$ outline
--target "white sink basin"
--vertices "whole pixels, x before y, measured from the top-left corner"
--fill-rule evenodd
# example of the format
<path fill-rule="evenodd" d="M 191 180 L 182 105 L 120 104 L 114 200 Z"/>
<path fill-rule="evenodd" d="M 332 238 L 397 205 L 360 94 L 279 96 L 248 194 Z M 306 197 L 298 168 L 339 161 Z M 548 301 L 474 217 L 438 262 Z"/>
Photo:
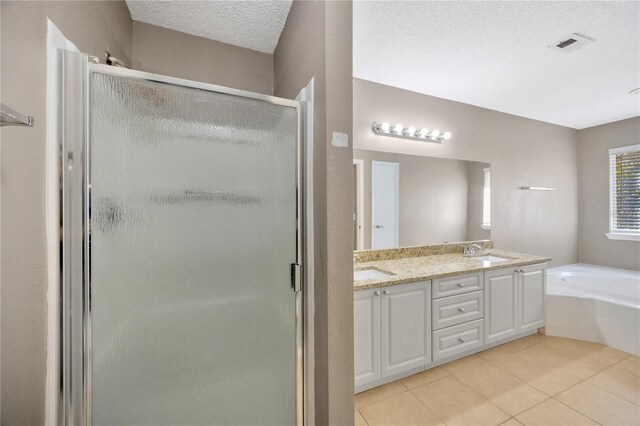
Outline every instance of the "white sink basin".
<path fill-rule="evenodd" d="M 510 259 L 489 255 L 484 255 L 486 256 L 481 256 L 473 257 L 473 259 L 480 261 L 492 263 L 497 262 L 506 261 Z"/>
<path fill-rule="evenodd" d="M 365 269 L 361 270 L 354 270 L 354 281 L 359 281 L 364 280 L 385 278 L 391 276 L 392 274 L 387 273 L 374 269 Z"/>

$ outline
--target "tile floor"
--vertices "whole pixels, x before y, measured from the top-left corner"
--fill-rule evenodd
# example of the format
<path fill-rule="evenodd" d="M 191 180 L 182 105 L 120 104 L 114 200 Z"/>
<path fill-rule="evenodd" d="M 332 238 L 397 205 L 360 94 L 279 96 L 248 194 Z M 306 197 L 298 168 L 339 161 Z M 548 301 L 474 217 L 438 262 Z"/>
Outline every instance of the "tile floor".
<path fill-rule="evenodd" d="M 603 345 L 577 340 L 553 337 L 535 334 L 356 395 L 355 425 L 560 425 L 640 425 L 640 358 Z"/>

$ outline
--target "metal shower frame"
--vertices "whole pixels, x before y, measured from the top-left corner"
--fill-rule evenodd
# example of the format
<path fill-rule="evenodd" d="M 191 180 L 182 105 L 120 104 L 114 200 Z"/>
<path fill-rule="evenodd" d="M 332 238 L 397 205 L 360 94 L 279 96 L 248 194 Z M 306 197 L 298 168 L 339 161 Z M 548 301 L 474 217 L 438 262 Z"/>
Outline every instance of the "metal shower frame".
<path fill-rule="evenodd" d="M 303 260 L 303 203 L 301 131 L 302 123 L 300 103 L 296 101 L 209 84 L 133 70 L 92 63 L 86 54 L 61 50 L 61 123 L 62 133 L 59 145 L 60 212 L 60 314 L 59 323 L 60 343 L 59 382 L 57 388 L 58 425 L 91 425 L 91 285 L 90 262 L 90 170 L 89 117 L 90 97 L 88 83 L 92 73 L 104 74 L 196 89 L 262 101 L 272 104 L 295 108 L 297 115 L 296 160 L 296 256 L 294 269 L 298 271 L 292 278 L 304 279 L 300 270 Z M 296 365 L 295 414 L 297 426 L 303 424 L 306 407 L 304 391 L 306 379 L 304 375 L 303 290 L 302 281 L 294 282 L 296 322 Z"/>

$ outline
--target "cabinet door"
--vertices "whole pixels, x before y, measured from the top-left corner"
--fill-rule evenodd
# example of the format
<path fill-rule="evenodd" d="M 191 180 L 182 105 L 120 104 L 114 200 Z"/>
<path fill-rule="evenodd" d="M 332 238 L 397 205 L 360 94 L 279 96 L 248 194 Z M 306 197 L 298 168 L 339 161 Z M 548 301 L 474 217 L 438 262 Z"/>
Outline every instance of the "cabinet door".
<path fill-rule="evenodd" d="M 355 386 L 367 384 L 379 380 L 380 376 L 380 292 L 379 288 L 356 291 L 354 295 L 354 356 Z"/>
<path fill-rule="evenodd" d="M 505 269 L 495 270 L 485 272 L 485 286 L 484 291 L 485 313 L 484 329 L 485 331 L 485 344 L 491 343 L 513 335 L 518 332 L 517 322 L 518 294 L 518 273 L 515 268 L 509 268 Z"/>
<path fill-rule="evenodd" d="M 546 273 L 546 264 L 522 267 L 523 271 L 520 275 L 519 286 L 519 326 L 521 332 L 534 330 L 544 325 L 545 313 L 545 295 Z"/>
<path fill-rule="evenodd" d="M 381 377 L 388 377 L 429 363 L 431 358 L 431 311 L 431 281 L 421 282 L 382 288 L 381 304 L 382 308 L 381 337 Z"/>

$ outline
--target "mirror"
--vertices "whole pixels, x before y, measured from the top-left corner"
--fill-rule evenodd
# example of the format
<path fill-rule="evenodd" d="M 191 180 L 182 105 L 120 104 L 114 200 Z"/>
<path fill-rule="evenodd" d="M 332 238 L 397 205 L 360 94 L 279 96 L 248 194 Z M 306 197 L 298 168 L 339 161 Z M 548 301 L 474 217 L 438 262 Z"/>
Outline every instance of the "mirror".
<path fill-rule="evenodd" d="M 491 171 L 488 163 L 354 149 L 354 237 L 354 250 L 379 249 L 398 247 L 431 245 L 452 242 L 490 239 L 491 217 Z"/>

